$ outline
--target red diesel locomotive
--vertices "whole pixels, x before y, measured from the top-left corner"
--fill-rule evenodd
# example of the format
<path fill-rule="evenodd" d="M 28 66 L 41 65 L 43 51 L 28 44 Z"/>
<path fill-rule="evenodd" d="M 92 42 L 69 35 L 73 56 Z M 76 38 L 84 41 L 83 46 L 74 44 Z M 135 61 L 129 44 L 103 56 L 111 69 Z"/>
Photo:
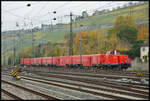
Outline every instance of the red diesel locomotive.
<path fill-rule="evenodd" d="M 69 56 L 64 56 L 52 57 L 48 57 L 32 58 L 25 58 L 20 61 L 20 64 L 24 66 L 24 65 L 29 66 L 36 66 L 53 67 L 84 67 L 82 68 L 87 67 L 91 67 L 95 68 L 94 67 L 106 69 L 126 69 L 130 67 L 131 67 L 131 59 L 129 59 L 128 55 L 120 55 L 120 53 L 115 51 L 109 51 L 105 54 L 95 54 L 85 55 L 79 56 L 81 55 Z"/>

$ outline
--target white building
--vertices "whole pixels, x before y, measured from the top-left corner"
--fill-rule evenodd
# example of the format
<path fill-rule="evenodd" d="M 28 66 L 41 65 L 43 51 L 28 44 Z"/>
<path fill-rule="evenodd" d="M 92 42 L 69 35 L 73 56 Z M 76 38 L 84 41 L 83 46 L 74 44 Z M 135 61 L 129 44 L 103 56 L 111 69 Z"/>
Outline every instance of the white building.
<path fill-rule="evenodd" d="M 141 46 L 140 51 L 140 59 L 143 61 L 141 62 L 145 62 L 146 59 L 148 62 L 149 58 L 149 41 L 145 43 Z"/>

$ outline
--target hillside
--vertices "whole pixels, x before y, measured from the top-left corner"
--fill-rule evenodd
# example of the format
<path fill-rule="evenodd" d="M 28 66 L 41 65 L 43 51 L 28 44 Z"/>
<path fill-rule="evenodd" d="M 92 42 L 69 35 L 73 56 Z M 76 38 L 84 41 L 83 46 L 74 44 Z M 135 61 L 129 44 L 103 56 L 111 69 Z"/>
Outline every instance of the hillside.
<path fill-rule="evenodd" d="M 128 8 L 123 8 L 125 9 L 116 10 L 118 11 L 113 11 L 99 15 L 93 16 L 87 17 L 89 18 L 82 19 L 79 21 L 73 23 L 73 27 L 80 27 L 78 26 L 82 24 L 86 26 L 100 25 L 114 23 L 115 20 L 118 16 L 123 15 L 123 16 L 125 15 L 129 15 L 130 11 L 130 9 Z M 39 33 L 37 38 L 36 36 L 36 38 L 40 39 L 51 40 L 51 42 L 61 42 L 64 38 L 65 35 L 69 33 L 69 26 L 71 25 L 67 24 L 69 25 L 64 25 L 58 28 L 67 28 L 67 29 L 63 31 L 59 31 L 49 32 L 51 31 L 45 32 L 41 32 L 41 36 Z M 133 18 L 137 21 L 142 20 L 147 20 L 149 19 L 148 14 L 148 4 L 146 5 L 139 5 L 132 8 L 132 14 Z M 102 33 L 102 34 L 106 34 L 106 29 L 109 29 L 107 28 L 95 28 L 98 29 L 103 32 Z M 78 30 L 74 30 L 73 28 L 73 33 L 79 32 L 82 29 Z"/>
<path fill-rule="evenodd" d="M 106 13 L 94 16 L 90 16 L 86 18 L 82 19 L 79 21 L 77 21 L 73 23 L 73 27 L 80 27 L 78 26 L 82 24 L 86 26 L 95 25 L 106 24 L 110 23 L 114 23 L 114 22 L 116 18 L 117 17 L 121 15 L 130 15 L 130 8 L 124 8 L 117 10 L 108 12 Z M 131 17 L 132 15 L 136 21 L 141 20 L 149 20 L 148 14 L 148 10 L 149 10 L 148 4 L 144 4 L 146 5 L 139 5 L 132 7 L 131 13 Z M 62 28 L 66 28 L 70 26 L 69 25 L 66 25 L 62 26 Z"/>

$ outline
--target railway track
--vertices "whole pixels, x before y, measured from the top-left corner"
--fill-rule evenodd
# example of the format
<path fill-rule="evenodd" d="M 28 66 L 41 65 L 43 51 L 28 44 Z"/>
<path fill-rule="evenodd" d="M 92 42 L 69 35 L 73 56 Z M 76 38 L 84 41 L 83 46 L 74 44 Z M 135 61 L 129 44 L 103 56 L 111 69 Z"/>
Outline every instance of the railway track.
<path fill-rule="evenodd" d="M 137 88 L 136 88 L 136 86 L 132 85 L 134 86 L 130 85 L 124 85 L 126 84 L 120 85 L 120 83 L 116 83 L 106 82 L 100 82 L 92 80 L 85 79 L 81 79 L 74 77 L 63 76 L 50 74 L 34 73 L 41 76 L 51 77 L 63 79 L 77 81 L 89 83 L 98 85 L 102 86 L 103 85 L 104 86 L 118 88 L 123 90 L 127 90 L 141 93 L 146 94 L 146 92 L 142 91 L 136 90 Z M 136 89 L 131 89 L 135 87 Z M 143 90 L 143 87 L 142 88 Z"/>
<path fill-rule="evenodd" d="M 104 79 L 103 78 L 108 81 L 111 81 L 109 82 L 107 83 L 109 83 L 112 81 L 115 81 L 116 78 L 118 80 L 119 79 L 125 78 L 130 79 L 137 81 L 140 81 L 141 79 L 142 78 L 132 77 L 127 76 L 129 77 L 124 76 L 112 75 L 95 74 L 94 76 L 94 74 L 80 73 L 73 73 L 59 72 L 48 72 L 34 71 L 29 71 L 27 72 L 37 73 L 41 73 L 45 75 L 51 75 L 56 76 L 54 75 L 59 76 L 63 76 L 67 77 L 67 76 L 71 77 L 74 76 L 78 78 L 76 79 L 79 79 L 87 77 L 98 78 L 99 79 L 100 78 Z M 124 82 L 122 83 L 130 84 L 134 84 L 134 85 L 133 87 L 142 88 L 137 86 L 136 85 L 144 86 L 144 84 L 142 85 L 139 83 L 128 82 Z M 149 89 L 147 88 L 146 88 L 144 89 Z M 149 80 L 148 77 L 147 79 Z M 116 81 L 116 83 L 117 82 L 119 81 Z M 121 82 L 123 81 L 120 81 Z"/>
<path fill-rule="evenodd" d="M 23 99 L 7 91 L 3 89 L 1 89 L 1 92 L 5 94 L 15 100 L 23 100 Z"/>
<path fill-rule="evenodd" d="M 34 94 L 42 97 L 49 100 L 61 100 L 59 99 L 45 94 L 43 94 L 40 92 L 35 91 L 22 86 L 20 86 L 18 85 L 7 81 L 1 80 L 3 84 L 4 83 L 9 84 L 10 85 L 21 89 L 32 93 Z"/>
<path fill-rule="evenodd" d="M 148 86 L 142 85 L 144 86 L 132 84 L 119 83 L 115 83 L 111 81 L 107 80 L 105 80 L 102 82 L 97 81 L 83 78 L 83 77 L 87 76 L 86 77 L 96 78 L 101 78 L 106 76 L 110 79 L 118 79 L 116 77 L 112 77 L 112 74 L 110 77 L 106 74 L 105 76 L 101 74 L 97 74 L 79 73 L 74 73 L 68 72 L 70 73 L 62 72 L 48 72 L 32 71 L 28 71 L 28 72 L 33 74 L 32 76 L 26 75 L 21 75 L 22 79 L 25 80 L 51 85 L 68 89 L 82 92 L 91 94 L 108 98 L 113 99 L 120 99 L 118 100 L 124 99 L 128 99 L 126 100 L 133 99 L 149 99 L 149 92 L 147 91 L 149 88 Z M 79 84 L 71 83 L 66 82 L 66 80 L 75 81 L 83 83 L 92 84 L 97 85 L 95 86 L 83 85 Z M 48 78 L 55 78 L 63 80 L 61 81 L 53 79 L 49 80 Z M 46 76 L 46 80 L 45 78 Z M 76 77 L 73 77 L 74 76 Z M 81 78 L 78 78 L 79 77 Z"/>
<path fill-rule="evenodd" d="M 62 68 L 56 67 L 58 68 L 48 68 L 50 69 L 45 71 L 51 71 L 66 72 L 70 72 L 74 73 L 72 72 L 85 73 L 89 73 L 100 74 L 104 74 L 111 75 L 109 74 L 113 75 L 128 76 L 137 76 L 137 72 L 125 71 L 120 71 L 106 70 L 94 69 L 96 68 L 89 69 L 85 69 L 81 68 L 83 69 L 79 68 Z M 147 72 L 141 72 L 143 73 L 143 77 L 149 77 L 149 73 Z M 40 67 L 39 70 L 42 71 L 43 70 L 44 72 L 45 67 Z M 31 71 L 32 66 L 30 69 Z M 35 68 L 37 69 L 36 66 Z"/>
<path fill-rule="evenodd" d="M 111 75 L 111 74 L 107 75 L 106 74 L 72 73 L 72 72 L 58 72 L 58 71 L 56 72 L 56 71 L 53 71 L 53 72 L 42 72 L 42 71 L 33 71 L 33 72 L 40 72 L 40 73 L 50 73 L 50 74 L 64 74 L 64 75 L 88 76 L 88 77 L 107 78 L 107 79 L 121 79 L 121 78 L 127 78 L 127 79 L 131 79 L 135 81 L 141 81 L 141 78 L 138 78 L 138 77 L 130 77 L 130 76 Z M 146 78 L 147 80 L 149 80 L 149 78 Z M 27 70 L 28 71 L 28 70 Z M 32 71 L 31 72 L 32 72 Z"/>
<path fill-rule="evenodd" d="M 78 80 L 82 78 L 68 77 L 70 75 L 65 76 L 61 75 L 50 74 L 48 73 L 42 73 L 41 71 L 40 75 L 52 77 L 61 78 L 66 79 L 64 78 L 69 79 L 73 79 Z M 145 86 L 146 87 L 139 86 L 136 84 L 131 84 L 133 83 L 128 84 L 122 83 L 121 85 L 124 87 L 128 87 L 129 86 L 133 88 L 144 89 L 149 89 L 149 88 Z M 118 85 L 120 83 L 116 82 L 118 83 L 112 83 L 110 80 L 108 83 L 108 80 L 105 80 L 105 83 L 103 80 L 103 83 L 112 84 L 113 85 L 114 84 Z M 83 78 L 84 81 L 97 82 L 97 81 L 90 80 L 84 79 Z M 38 75 L 39 73 L 40 72 L 36 73 L 38 72 L 34 72 Z M 81 75 L 75 74 L 79 76 Z M 64 74 L 64 73 L 63 72 L 63 74 Z M 84 74 L 84 76 L 85 76 L 85 75 Z M 86 74 L 86 76 L 87 76 L 87 75 Z M 94 75 L 94 77 L 95 77 L 95 76 Z M 107 81 L 107 82 L 106 83 L 106 81 Z"/>
<path fill-rule="evenodd" d="M 111 89 L 104 88 L 100 88 L 88 86 L 77 84 L 68 83 L 64 82 L 60 82 L 52 80 L 44 79 L 41 80 L 41 78 L 28 76 L 22 76 L 22 79 L 27 80 L 33 81 L 35 82 L 42 83 L 50 85 L 52 85 L 65 88 L 73 90 L 77 90 L 77 91 L 89 93 L 94 95 L 106 97 L 108 98 L 121 100 L 122 99 L 126 99 L 126 100 L 139 98 L 140 100 L 140 98 L 143 99 L 148 99 L 148 96 L 147 95 L 139 94 L 136 93 L 123 91 Z"/>
<path fill-rule="evenodd" d="M 131 92 L 127 92 L 116 90 L 109 89 L 103 88 L 99 88 L 87 86 L 83 85 L 85 86 L 78 84 L 74 84 L 70 83 L 62 82 L 59 81 L 59 83 L 58 81 L 45 79 L 45 81 L 56 82 L 56 84 L 53 84 L 53 85 L 57 86 L 56 85 L 58 86 L 63 86 L 59 84 L 58 83 L 70 85 L 73 86 L 81 87 L 82 89 L 85 88 L 97 90 L 110 92 L 120 94 L 129 95 L 127 96 L 131 95 L 135 97 L 138 97 L 147 98 L 149 97 L 141 94 L 136 94 Z M 33 81 L 47 83 L 52 85 L 52 84 L 52 83 L 40 81 L 38 80 L 34 80 L 32 79 Z M 23 79 L 25 79 L 32 80 L 24 77 L 23 77 Z M 63 85 L 64 86 L 62 87 L 69 88 L 67 87 Z M 36 79 L 38 78 L 34 78 L 35 79 Z M 39 79 L 41 78 L 39 78 L 37 79 Z M 101 93 L 100 95 L 102 95 Z M 113 98 L 112 96 L 111 98 Z"/>
<path fill-rule="evenodd" d="M 88 73 L 101 74 L 99 73 L 109 75 L 111 74 L 112 75 L 129 76 L 137 76 L 137 70 L 136 72 L 134 71 L 119 71 L 107 70 L 103 70 L 94 68 L 90 69 L 76 68 L 61 68 L 57 67 L 57 68 L 50 67 L 30 67 L 27 69 L 24 70 L 31 70 L 31 68 L 32 68 L 33 71 L 33 68 L 35 68 L 40 71 L 41 71 L 45 69 L 47 71 L 52 71 L 56 72 L 54 71 L 61 72 L 70 72 L 75 73 L 73 72 L 84 73 Z M 149 72 L 141 71 L 143 75 L 143 77 L 149 77 Z M 7 68 L 7 70 L 10 69 L 12 68 Z"/>
<path fill-rule="evenodd" d="M 99 89 L 95 87 L 85 86 L 77 84 L 66 83 L 64 82 L 60 82 L 56 81 L 58 82 L 54 81 L 56 82 L 50 80 L 42 81 L 36 78 L 32 79 L 34 78 L 31 79 L 30 77 L 30 79 L 25 77 L 22 77 L 23 79 L 30 80 L 37 82 L 38 82 L 42 83 L 56 86 L 66 88 L 73 90 L 81 91 L 82 92 L 91 93 L 91 94 L 105 97 L 115 99 L 122 100 L 120 99 L 124 99 L 128 100 L 126 99 L 130 100 L 128 98 L 122 97 L 118 97 L 114 95 L 116 94 L 112 95 L 114 94 L 111 95 L 99 92 L 96 92 L 97 90 L 102 91 L 114 93 L 127 95 L 129 96 L 131 94 L 133 94 L 131 95 L 135 97 L 148 98 L 148 96 L 138 94 L 127 92 L 129 93 L 121 91 L 117 91 L 106 89 L 101 89 L 103 88 Z M 48 81 L 50 82 L 45 82 Z"/>

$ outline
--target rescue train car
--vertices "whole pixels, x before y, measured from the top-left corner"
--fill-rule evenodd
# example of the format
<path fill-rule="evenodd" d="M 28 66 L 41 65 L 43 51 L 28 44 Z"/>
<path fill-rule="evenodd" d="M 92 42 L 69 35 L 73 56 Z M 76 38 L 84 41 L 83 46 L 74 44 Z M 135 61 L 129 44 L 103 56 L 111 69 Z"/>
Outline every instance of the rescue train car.
<path fill-rule="evenodd" d="M 71 67 L 80 67 L 84 68 L 85 67 L 89 67 L 94 68 L 94 67 L 98 68 L 107 69 L 126 69 L 130 67 L 131 67 L 131 59 L 127 56 L 129 55 L 120 55 L 120 53 L 115 51 L 109 51 L 105 54 L 95 54 L 85 55 L 79 56 L 81 55 L 70 56 L 66 56 L 50 57 L 46 57 L 30 58 L 25 58 L 20 61 L 21 66 L 22 65 L 31 66 L 39 67 L 37 66 L 52 67 Z"/>

